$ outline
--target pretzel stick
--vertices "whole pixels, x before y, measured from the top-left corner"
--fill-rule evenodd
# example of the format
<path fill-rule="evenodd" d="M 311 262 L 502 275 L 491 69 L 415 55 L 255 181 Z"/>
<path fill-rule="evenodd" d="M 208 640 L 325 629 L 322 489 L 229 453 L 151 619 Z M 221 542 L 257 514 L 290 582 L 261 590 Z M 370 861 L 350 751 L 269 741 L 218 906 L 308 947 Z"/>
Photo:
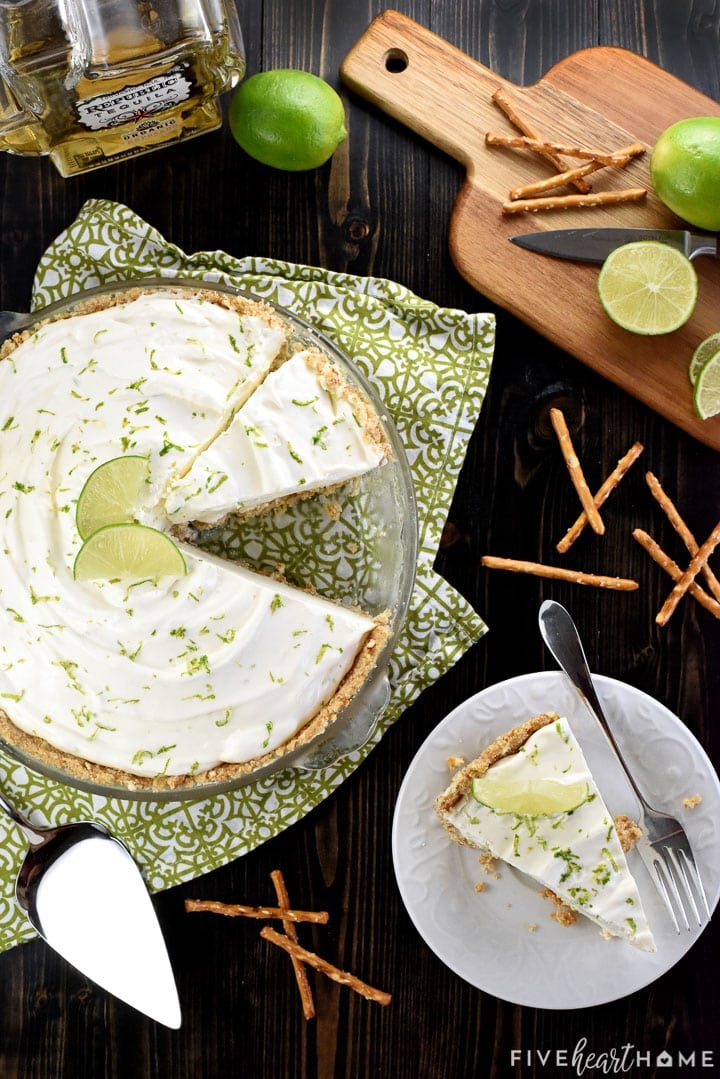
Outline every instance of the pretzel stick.
<path fill-rule="evenodd" d="M 297 956 L 291 954 L 291 959 L 302 1004 L 303 1013 L 306 1020 L 312 1019 L 316 1015 L 312 991 L 308 980 L 306 968 Z M 279 905 L 284 909 L 290 909 L 290 903 L 283 875 L 280 870 L 275 870 L 270 874 L 276 893 Z M 295 943 L 299 943 L 296 925 L 288 918 L 283 918 L 285 932 L 288 938 Z"/>
<path fill-rule="evenodd" d="M 589 163 L 551 176 L 544 179 L 516 187 L 510 190 L 509 195 L 510 200 L 514 201 L 539 195 L 546 191 L 553 190 L 572 182 L 604 167 L 600 162 L 590 162 Z"/>
<path fill-rule="evenodd" d="M 578 458 L 575 452 L 564 416 L 559 408 L 551 408 L 549 413 L 551 422 L 556 434 L 571 479 L 591 527 L 596 534 L 601 535 L 605 533 L 605 528 L 586 481 Z"/>
<path fill-rule="evenodd" d="M 376 989 L 368 985 L 350 973 L 346 973 L 316 954 L 311 952 L 268 927 L 264 927 L 260 934 L 263 938 L 277 945 L 339 984 L 347 986 L 366 998 L 383 1005 L 389 1005 L 392 998 L 390 994 Z"/>
<path fill-rule="evenodd" d="M 657 564 L 661 566 L 676 582 L 682 575 L 682 570 L 647 533 L 640 529 L 635 529 L 632 534 L 637 541 Z M 712 597 L 705 592 L 694 580 L 689 586 L 688 590 L 697 601 L 717 618 L 720 618 L 720 604 Z"/>
<path fill-rule="evenodd" d="M 649 471 L 645 478 L 651 493 L 666 514 L 672 526 L 680 536 L 692 557 L 697 553 L 698 545 L 695 538 L 672 501 L 665 492 L 657 478 Z M 709 588 L 716 600 L 720 601 L 720 582 L 706 563 L 701 569 Z"/>
<path fill-rule="evenodd" d="M 328 922 L 329 916 L 327 912 L 299 911 L 284 908 L 254 907 L 236 904 L 227 904 L 216 901 L 186 899 L 184 909 L 188 912 L 209 912 L 234 917 L 239 916 L 258 919 L 280 919 L 284 921 L 298 922 L 309 922 L 317 924 L 324 924 Z"/>
<path fill-rule="evenodd" d="M 536 133 L 531 127 L 517 112 L 515 107 L 500 87 L 492 94 L 492 99 L 505 114 L 514 126 L 525 135 L 532 138 L 536 138 Z M 558 155 L 547 151 L 538 150 L 537 152 L 554 166 L 558 170 L 562 172 L 566 169 L 566 165 Z M 579 192 L 586 193 L 592 189 L 589 184 L 581 178 L 570 181 Z"/>
<path fill-rule="evenodd" d="M 637 441 L 618 462 L 616 466 L 606 479 L 593 497 L 593 501 L 598 508 L 603 504 L 635 461 L 643 451 L 643 445 Z M 587 515 L 584 510 L 556 546 L 557 551 L 564 554 L 581 533 L 588 522 Z"/>
<path fill-rule="evenodd" d="M 701 568 L 720 541 L 720 521 L 718 523 L 692 559 L 688 567 L 677 581 L 656 617 L 656 623 L 661 626 L 666 624 L 680 600 Z"/>
<path fill-rule="evenodd" d="M 513 188 L 509 194 L 510 200 L 515 200 L 539 195 L 546 191 L 561 187 L 577 178 L 582 177 L 607 166 L 596 160 L 547 178 Z M 620 150 L 616 151 L 617 159 L 614 163 L 618 168 L 625 168 L 633 156 L 633 151 L 639 144 L 633 144 Z"/>
<path fill-rule="evenodd" d="M 486 567 L 530 574 L 551 579 L 556 579 L 584 585 L 623 591 L 630 591 L 638 589 L 637 581 L 622 578 L 597 575 L 521 560 L 491 556 L 482 556 L 481 561 Z"/>
<path fill-rule="evenodd" d="M 597 151 L 564 144 L 546 141 L 524 135 L 508 135 L 503 133 L 487 132 L 485 138 L 486 145 L 493 146 L 501 146 L 513 148 L 524 148 L 541 152 L 546 152 L 598 162 L 604 166 L 618 166 L 621 162 L 623 157 L 636 156 L 645 152 L 645 147 L 639 143 L 634 143 L 628 148 L 611 152 Z"/>
<path fill-rule="evenodd" d="M 508 214 L 546 210 L 581 208 L 640 201 L 646 197 L 648 191 L 644 188 L 628 188 L 620 190 L 608 190 L 586 194 L 540 197 L 504 202 L 502 206 L 502 212 Z"/>

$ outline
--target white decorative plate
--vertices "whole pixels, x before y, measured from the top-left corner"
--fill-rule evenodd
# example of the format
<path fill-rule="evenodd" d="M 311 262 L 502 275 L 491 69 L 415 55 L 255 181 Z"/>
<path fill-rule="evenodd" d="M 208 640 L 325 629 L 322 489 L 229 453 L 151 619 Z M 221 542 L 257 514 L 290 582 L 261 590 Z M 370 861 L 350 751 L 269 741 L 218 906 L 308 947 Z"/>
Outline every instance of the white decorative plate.
<path fill-rule="evenodd" d="M 656 953 L 644 953 L 620 939 L 604 940 L 593 923 L 581 917 L 569 928 L 550 920 L 551 905 L 538 895 L 539 885 L 508 865 L 498 862 L 499 879 L 484 874 L 476 851 L 452 842 L 433 812 L 433 800 L 451 781 L 446 758 L 459 754 L 468 762 L 497 736 L 533 715 L 550 709 L 568 717 L 611 813 L 636 816 L 635 799 L 601 729 L 562 672 L 543 672 L 518 677 L 487 688 L 458 706 L 433 731 L 414 758 L 399 792 L 393 824 L 393 859 L 400 892 L 413 922 L 426 943 L 448 967 L 472 985 L 509 1002 L 534 1007 L 561 1009 L 589 1007 L 617 999 L 644 987 L 672 968 L 700 937 L 699 928 L 677 934 L 637 852 L 628 855 L 656 941 Z M 720 893 L 720 780 L 702 747 L 678 718 L 648 695 L 608 677 L 595 677 L 599 697 L 624 755 L 650 804 L 677 817 L 684 824 L 694 850 L 712 910 Z M 703 799 L 694 809 L 683 808 L 683 799 L 698 793 Z M 487 887 L 478 894 L 474 887 L 481 880 Z"/>

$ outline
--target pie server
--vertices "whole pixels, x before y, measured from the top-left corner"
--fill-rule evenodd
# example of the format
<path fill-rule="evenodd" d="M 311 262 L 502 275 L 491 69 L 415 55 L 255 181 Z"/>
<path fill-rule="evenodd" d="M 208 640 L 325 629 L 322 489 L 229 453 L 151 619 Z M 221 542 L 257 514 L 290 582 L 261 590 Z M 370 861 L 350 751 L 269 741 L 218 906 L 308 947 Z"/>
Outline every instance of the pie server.
<path fill-rule="evenodd" d="M 0 806 L 24 834 L 30 847 L 17 876 L 16 900 L 40 936 L 68 962 L 102 988 L 158 1022 L 177 1030 L 181 1024 L 180 1007 L 173 972 L 152 902 L 139 868 L 124 845 L 96 822 L 82 821 L 51 828 L 40 828 L 23 817 L 0 792 Z"/>
<path fill-rule="evenodd" d="M 720 257 L 719 237 L 713 234 L 699 234 L 684 230 L 669 230 L 637 228 L 577 228 L 540 231 L 509 237 L 510 242 L 534 252 L 559 258 L 585 262 L 602 263 L 615 248 L 630 242 L 653 240 L 668 244 L 683 252 L 690 260 L 701 255 Z"/>

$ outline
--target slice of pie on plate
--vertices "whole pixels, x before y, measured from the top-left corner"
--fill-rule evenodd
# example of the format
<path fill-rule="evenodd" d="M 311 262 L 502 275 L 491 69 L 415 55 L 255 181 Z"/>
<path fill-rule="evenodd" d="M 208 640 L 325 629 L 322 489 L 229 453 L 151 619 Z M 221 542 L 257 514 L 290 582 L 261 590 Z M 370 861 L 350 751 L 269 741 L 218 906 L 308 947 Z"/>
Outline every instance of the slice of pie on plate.
<path fill-rule="evenodd" d="M 549 711 L 533 718 L 499 737 L 455 776 L 447 789 L 435 801 L 436 813 L 453 840 L 500 859 L 534 879 L 570 907 L 595 923 L 604 935 L 623 938 L 644 951 L 656 950 L 636 883 L 631 875 L 616 827 L 567 720 Z"/>

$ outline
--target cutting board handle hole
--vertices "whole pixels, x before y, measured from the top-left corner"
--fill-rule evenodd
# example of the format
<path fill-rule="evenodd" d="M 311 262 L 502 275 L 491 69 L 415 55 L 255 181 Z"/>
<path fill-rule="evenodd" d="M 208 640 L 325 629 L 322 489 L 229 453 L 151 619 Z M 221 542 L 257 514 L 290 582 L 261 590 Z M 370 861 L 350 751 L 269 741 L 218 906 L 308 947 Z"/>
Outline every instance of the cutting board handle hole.
<path fill-rule="evenodd" d="M 392 48 L 386 52 L 384 60 L 386 70 L 392 74 L 399 74 L 405 71 L 410 63 L 407 54 L 402 50 L 398 48 Z"/>

